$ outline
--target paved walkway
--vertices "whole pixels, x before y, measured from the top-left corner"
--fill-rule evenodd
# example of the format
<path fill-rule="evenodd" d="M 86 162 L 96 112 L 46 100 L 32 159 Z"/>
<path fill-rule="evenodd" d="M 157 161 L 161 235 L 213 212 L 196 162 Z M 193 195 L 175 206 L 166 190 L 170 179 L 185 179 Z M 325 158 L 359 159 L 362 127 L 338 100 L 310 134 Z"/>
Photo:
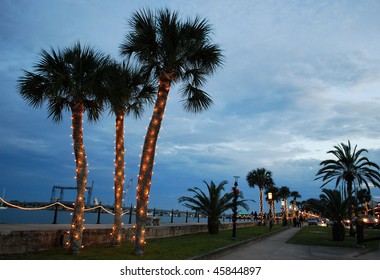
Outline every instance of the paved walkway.
<path fill-rule="evenodd" d="M 318 246 L 298 245 L 285 243 L 301 229 L 299 228 L 292 227 L 288 229 L 259 240 L 238 248 L 232 249 L 217 256 L 213 257 L 213 259 L 227 260 L 348 260 L 353 259 L 380 260 L 380 250 L 370 251 L 364 248 L 346 248 L 336 247 Z"/>

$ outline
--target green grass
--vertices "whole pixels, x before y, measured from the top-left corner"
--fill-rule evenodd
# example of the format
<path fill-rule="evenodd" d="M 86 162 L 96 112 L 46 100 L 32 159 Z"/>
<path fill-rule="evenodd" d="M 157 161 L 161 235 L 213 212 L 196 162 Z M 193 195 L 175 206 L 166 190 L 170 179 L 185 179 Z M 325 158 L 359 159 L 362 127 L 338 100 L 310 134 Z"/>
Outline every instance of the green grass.
<path fill-rule="evenodd" d="M 288 241 L 288 243 L 295 244 L 307 245 L 326 246 L 349 247 L 358 247 L 356 237 L 357 236 L 353 237 L 348 235 L 349 230 L 345 228 L 346 234 L 344 241 L 332 241 L 332 228 L 330 227 L 311 226 L 307 226 L 302 228 L 299 232 Z M 364 229 L 364 238 L 380 237 L 380 230 L 374 229 Z M 366 242 L 366 248 L 379 248 L 379 240 L 374 241 Z"/>
<path fill-rule="evenodd" d="M 159 239 L 147 240 L 147 243 L 144 256 L 138 257 L 133 254 L 133 244 L 129 243 L 123 243 L 121 247 L 112 247 L 108 245 L 82 249 L 78 256 L 69 255 L 67 249 L 62 248 L 58 249 L 32 253 L 12 255 L 6 255 L 0 256 L 0 259 L 17 259 L 26 260 L 30 259 L 39 260 L 124 260 L 128 259 L 133 260 L 164 260 L 187 259 L 230 245 L 266 234 L 270 232 L 269 228 L 265 226 L 253 226 L 255 227 L 237 228 L 237 241 L 231 240 L 232 234 L 232 230 L 227 230 L 221 231 L 217 234 L 213 235 L 206 233 L 200 233 Z M 283 229 L 282 225 L 277 225 L 272 228 L 271 232 L 278 231 Z"/>

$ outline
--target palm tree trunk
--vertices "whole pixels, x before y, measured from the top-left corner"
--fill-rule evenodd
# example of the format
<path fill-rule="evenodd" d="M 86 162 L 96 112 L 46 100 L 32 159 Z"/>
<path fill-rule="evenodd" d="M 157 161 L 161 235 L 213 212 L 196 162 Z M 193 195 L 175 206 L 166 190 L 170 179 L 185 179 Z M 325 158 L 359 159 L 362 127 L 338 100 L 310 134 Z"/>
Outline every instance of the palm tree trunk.
<path fill-rule="evenodd" d="M 260 216 L 263 217 L 264 210 L 263 201 L 263 188 L 261 187 L 259 187 L 259 191 L 260 207 Z"/>
<path fill-rule="evenodd" d="M 347 180 L 347 189 L 349 201 L 348 206 L 348 212 L 350 223 L 350 228 L 349 235 L 351 236 L 355 236 L 355 232 L 353 228 L 352 213 L 352 186 L 353 182 L 351 180 Z"/>
<path fill-rule="evenodd" d="M 115 199 L 115 208 L 114 223 L 112 231 L 112 246 L 121 246 L 122 226 L 122 208 L 124 184 L 125 179 L 124 176 L 125 171 L 124 152 L 124 114 L 122 113 L 116 115 L 116 120 L 115 159 L 114 189 Z"/>
<path fill-rule="evenodd" d="M 86 187 L 87 179 L 87 165 L 84 145 L 83 136 L 83 130 L 82 123 L 84 107 L 82 104 L 76 104 L 71 107 L 72 113 L 72 134 L 75 158 L 76 160 L 76 173 L 77 195 L 73 213 L 69 241 L 69 254 L 78 254 L 82 246 L 82 236 L 84 224 L 84 195 Z"/>
<path fill-rule="evenodd" d="M 151 181 L 153 170 L 155 151 L 159 132 L 163 118 L 171 82 L 167 79 L 160 77 L 158 93 L 152 117 L 146 133 L 141 159 L 137 188 L 137 198 L 136 221 L 135 250 L 135 255 L 144 255 L 145 237 L 145 230 L 149 195 L 150 193 Z"/>
<path fill-rule="evenodd" d="M 209 234 L 217 234 L 219 231 L 220 224 L 219 217 L 217 216 L 209 216 L 208 219 L 208 230 Z"/>
<path fill-rule="evenodd" d="M 287 200 L 288 199 L 284 198 L 284 202 L 285 206 L 284 204 L 285 210 L 285 215 L 287 221 L 289 217 L 288 211 Z"/>
<path fill-rule="evenodd" d="M 335 241 L 343 241 L 345 238 L 345 229 L 343 224 L 339 223 L 334 223 L 333 227 L 332 228 L 332 239 Z"/>

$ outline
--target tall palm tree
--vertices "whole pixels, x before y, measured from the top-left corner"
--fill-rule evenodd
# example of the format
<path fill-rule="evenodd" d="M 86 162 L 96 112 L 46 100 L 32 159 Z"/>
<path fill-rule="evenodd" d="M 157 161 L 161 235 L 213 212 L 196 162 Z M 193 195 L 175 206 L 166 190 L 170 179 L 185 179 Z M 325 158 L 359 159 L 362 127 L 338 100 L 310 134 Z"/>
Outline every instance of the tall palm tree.
<path fill-rule="evenodd" d="M 292 216 L 294 216 L 296 214 L 295 211 L 297 203 L 297 198 L 301 198 L 301 196 L 298 191 L 292 191 L 290 194 L 291 197 L 293 197 L 293 203 L 292 201 L 293 207 Z"/>
<path fill-rule="evenodd" d="M 287 186 L 283 186 L 279 189 L 278 193 L 279 197 L 283 199 L 284 203 L 285 218 L 288 219 L 288 214 L 287 199 L 289 198 L 291 193 L 290 190 Z"/>
<path fill-rule="evenodd" d="M 121 53 L 127 57 L 138 59 L 146 73 L 152 76 L 158 83 L 158 92 L 153 112 L 144 142 L 138 179 L 137 192 L 135 255 L 143 255 L 145 243 L 144 233 L 147 214 L 147 207 L 150 191 L 155 152 L 159 132 L 162 122 L 170 88 L 174 83 L 182 83 L 181 89 L 183 108 L 187 111 L 196 113 L 209 108 L 212 103 L 211 96 L 201 89 L 209 75 L 213 74 L 218 67 L 222 65 L 223 59 L 220 48 L 212 42 L 210 35 L 212 30 L 210 24 L 205 20 L 197 17 L 193 20 L 180 21 L 178 12 L 170 12 L 167 8 L 154 11 L 148 9 L 135 12 L 129 22 L 130 31 L 121 45 Z"/>
<path fill-rule="evenodd" d="M 197 187 L 191 188 L 187 190 L 195 195 L 191 197 L 187 196 L 183 196 L 178 199 L 179 203 L 185 202 L 184 206 L 189 208 L 208 217 L 208 230 L 210 234 L 215 234 L 219 232 L 219 227 L 220 223 L 219 218 L 224 211 L 231 209 L 234 205 L 233 200 L 234 196 L 233 192 L 221 193 L 225 190 L 224 186 L 229 182 L 223 180 L 217 187 L 212 180 L 209 185 L 206 181 L 202 181 L 207 185 L 207 193 Z M 246 203 L 247 200 L 243 200 L 243 194 L 240 192 L 238 195 L 237 206 L 240 206 L 247 210 L 250 209 Z"/>
<path fill-rule="evenodd" d="M 380 179 L 379 166 L 375 163 L 371 162 L 368 158 L 361 155 L 365 152 L 369 152 L 365 149 L 361 149 L 357 150 L 357 144 L 353 149 L 349 140 L 347 145 L 343 143 L 337 146 L 334 146 L 335 149 L 326 153 L 331 154 L 337 158 L 325 160 L 320 163 L 321 169 L 317 172 L 315 180 L 322 179 L 324 183 L 322 184 L 321 188 L 327 184 L 335 180 L 335 187 L 338 187 L 340 183 L 346 184 L 346 197 L 349 201 L 348 210 L 349 218 L 353 215 L 352 209 L 353 201 L 352 197 L 354 182 L 359 186 L 365 185 L 368 190 L 370 186 L 380 187 Z M 350 222 L 350 235 L 355 235 L 352 224 Z"/>
<path fill-rule="evenodd" d="M 260 216 L 263 216 L 264 211 L 263 200 L 263 189 L 265 189 L 273 185 L 274 185 L 272 177 L 272 172 L 263 168 L 258 168 L 256 169 L 251 171 L 247 173 L 246 179 L 250 187 L 253 188 L 257 185 L 259 189 L 260 207 Z"/>
<path fill-rule="evenodd" d="M 342 222 L 346 215 L 347 211 L 347 207 L 349 204 L 349 199 L 343 199 L 341 194 L 338 190 L 322 189 L 323 194 L 320 195 L 321 202 L 325 209 L 324 214 L 327 218 L 331 219 L 334 223 L 332 228 L 333 240 L 340 241 L 344 240 L 345 234 L 344 226 Z"/>
<path fill-rule="evenodd" d="M 153 99 L 155 92 L 153 87 L 146 78 L 141 74 L 141 70 L 136 67 L 132 67 L 125 63 L 119 63 L 112 61 L 109 65 L 108 72 L 106 100 L 110 107 L 111 111 L 116 116 L 115 151 L 114 193 L 115 197 L 115 209 L 114 222 L 112 232 L 112 246 L 121 246 L 122 220 L 122 208 L 124 188 L 125 179 L 124 136 L 124 117 L 132 114 L 136 119 L 142 116 L 146 104 L 153 103 Z"/>
<path fill-rule="evenodd" d="M 77 41 L 73 46 L 57 50 L 51 49 L 51 54 L 47 51 L 43 50 L 40 55 L 40 61 L 34 66 L 35 72 L 24 71 L 24 74 L 18 81 L 19 88 L 21 96 L 26 100 L 31 107 L 40 108 L 46 101 L 48 109 L 48 116 L 52 118 L 53 122 L 61 122 L 63 111 L 71 111 L 72 117 L 72 134 L 74 151 L 76 162 L 76 179 L 77 195 L 71 225 L 69 243 L 69 250 L 71 254 L 75 254 L 79 253 L 82 243 L 82 236 L 84 221 L 84 201 L 87 179 L 87 162 L 83 138 L 83 130 L 82 123 L 83 115 L 86 111 L 90 122 L 98 121 L 103 108 L 102 103 L 98 97 L 103 92 L 104 78 L 104 70 L 108 60 L 108 56 L 96 51 L 92 48 L 88 46 L 83 46 Z"/>

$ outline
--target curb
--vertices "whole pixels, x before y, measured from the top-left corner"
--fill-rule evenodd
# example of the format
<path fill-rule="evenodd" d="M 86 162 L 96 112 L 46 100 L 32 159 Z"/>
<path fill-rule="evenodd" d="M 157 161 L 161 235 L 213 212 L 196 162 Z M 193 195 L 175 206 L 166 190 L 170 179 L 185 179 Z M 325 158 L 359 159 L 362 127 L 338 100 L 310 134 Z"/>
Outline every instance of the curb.
<path fill-rule="evenodd" d="M 351 259 L 355 259 L 359 257 L 367 255 L 369 253 L 375 252 L 379 250 L 379 248 L 369 248 L 367 249 L 366 249 L 362 252 L 360 252 L 354 253 L 348 256 L 350 260 Z"/>

